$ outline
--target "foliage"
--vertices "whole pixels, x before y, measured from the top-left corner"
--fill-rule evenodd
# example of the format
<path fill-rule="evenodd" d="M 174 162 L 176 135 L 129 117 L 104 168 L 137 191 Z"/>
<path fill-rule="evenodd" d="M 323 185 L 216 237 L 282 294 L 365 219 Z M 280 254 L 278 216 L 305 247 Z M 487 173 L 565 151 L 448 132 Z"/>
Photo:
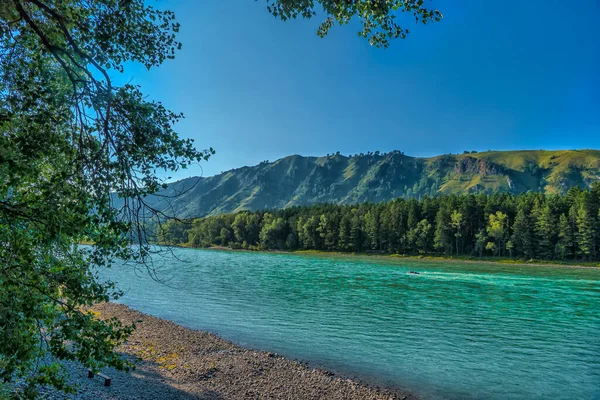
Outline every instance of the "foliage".
<path fill-rule="evenodd" d="M 326 17 L 319 27 L 317 32 L 319 36 L 324 37 L 335 24 L 342 25 L 349 24 L 352 19 L 357 17 L 362 25 L 362 30 L 358 31 L 359 36 L 367 38 L 370 44 L 379 47 L 389 47 L 389 39 L 405 38 L 409 30 L 399 25 L 396 21 L 399 14 L 404 13 L 410 14 L 417 23 L 427 24 L 426 23 L 441 20 L 442 15 L 438 10 L 428 9 L 422 0 L 393 0 L 371 1 L 342 1 L 320 0 L 267 0 L 267 8 L 273 15 L 284 20 L 300 16 L 304 18 L 311 18 L 317 15 L 317 4 L 319 5 Z"/>
<path fill-rule="evenodd" d="M 460 251 L 460 239 L 463 235 L 462 234 L 462 229 L 464 222 L 463 214 L 454 209 L 451 215 L 451 220 L 450 224 L 454 232 L 454 235 L 456 239 L 456 248 L 457 256 Z"/>
<path fill-rule="evenodd" d="M 597 260 L 599 255 L 600 227 L 599 209 L 600 199 L 600 184 L 596 184 L 589 190 L 573 189 L 563 196 L 528 193 L 517 195 L 507 194 L 450 195 L 416 200 L 397 199 L 379 204 L 339 205 L 325 204 L 276 210 L 217 215 L 186 221 L 187 236 L 195 238 L 191 245 L 202 247 L 225 245 L 216 232 L 223 228 L 236 230 L 237 248 L 299 250 L 319 250 L 349 252 L 373 252 L 407 254 L 438 252 L 447 255 L 506 256 L 528 259 L 576 259 Z M 249 240 L 249 235 L 241 229 L 251 220 L 261 228 L 261 235 Z M 571 208 L 577 210 L 576 221 L 570 221 Z M 178 239 L 167 244 L 178 243 Z"/>
<path fill-rule="evenodd" d="M 37 384 L 47 384 L 70 391 L 59 360 L 76 360 L 95 370 L 106 365 L 124 369 L 128 366 L 113 350 L 131 331 L 114 320 L 100 321 L 84 310 L 92 304 L 116 298 L 120 293 L 112 283 L 99 280 L 96 267 L 108 267 L 116 257 L 133 262 L 144 262 L 149 253 L 145 225 L 159 215 L 145 204 L 144 198 L 163 187 L 156 170 L 175 170 L 207 158 L 212 151 L 195 151 L 192 141 L 179 138 L 172 127 L 182 116 L 171 112 L 158 103 L 147 100 L 138 87 L 128 84 L 119 87 L 112 83 L 110 76 L 123 70 L 124 63 L 134 61 L 151 68 L 172 57 L 180 45 L 174 37 L 179 28 L 171 12 L 156 10 L 141 0 L 121 1 L 114 0 L 90 1 L 7 0 L 0 3 L 0 200 L 0 379 L 6 382 L 26 381 L 22 396 L 35 397 Z M 95 242 L 94 248 L 82 248 L 77 244 L 84 240 Z M 120 198 L 120 208 L 113 208 L 115 197 Z M 135 241 L 138 247 L 128 246 Z"/>
<path fill-rule="evenodd" d="M 497 250 L 501 256 L 506 246 L 506 236 L 507 215 L 501 211 L 498 211 L 494 214 L 489 214 L 489 221 L 486 229 L 489 237 L 494 241 L 489 243 L 489 249 L 493 250 L 495 255 L 499 255 L 495 253 Z"/>

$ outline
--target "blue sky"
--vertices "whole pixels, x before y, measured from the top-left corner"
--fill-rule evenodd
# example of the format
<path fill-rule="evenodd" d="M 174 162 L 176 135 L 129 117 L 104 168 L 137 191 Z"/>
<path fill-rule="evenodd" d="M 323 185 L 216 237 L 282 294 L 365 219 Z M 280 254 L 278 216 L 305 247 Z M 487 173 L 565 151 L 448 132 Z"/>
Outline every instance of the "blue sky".
<path fill-rule="evenodd" d="M 282 22 L 268 14 L 264 0 L 172 0 L 155 3 L 175 11 L 182 28 L 178 39 L 184 44 L 176 58 L 149 72 L 138 66 L 128 68 L 123 78 L 140 85 L 150 98 L 162 101 L 168 108 L 185 113 L 186 119 L 176 127 L 182 136 L 194 138 L 199 148 L 214 147 L 218 153 L 208 162 L 179 173 L 174 178 L 198 175 L 208 176 L 230 169 L 292 154 L 319 155 L 340 151 L 344 154 L 398 149 L 410 155 L 425 156 L 469 150 L 600 148 L 600 1 L 580 0 L 577 4 L 556 0 L 530 0 L 519 2 L 460 0 L 425 0 L 444 13 L 442 22 L 418 27 L 410 17 L 404 21 L 411 32 L 406 40 L 395 40 L 389 49 L 376 49 L 357 36 L 358 25 L 335 27 L 324 40 L 314 34 L 320 19 Z"/>

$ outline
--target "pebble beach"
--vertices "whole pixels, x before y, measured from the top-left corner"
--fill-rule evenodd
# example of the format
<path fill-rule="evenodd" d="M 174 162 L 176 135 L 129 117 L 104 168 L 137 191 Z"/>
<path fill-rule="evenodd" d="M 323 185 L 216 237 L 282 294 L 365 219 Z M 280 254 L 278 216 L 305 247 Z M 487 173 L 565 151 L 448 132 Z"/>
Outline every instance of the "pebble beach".
<path fill-rule="evenodd" d="M 93 379 L 87 379 L 87 370 L 80 365 L 68 364 L 67 369 L 72 380 L 79 388 L 76 394 L 67 396 L 54 393 L 46 393 L 46 398 L 94 399 L 340 399 L 416 399 L 416 395 L 406 392 L 372 386 L 362 382 L 337 376 L 328 371 L 310 366 L 300 361 L 287 359 L 277 354 L 242 348 L 211 333 L 189 329 L 169 321 L 144 314 L 120 304 L 106 303 L 95 306 L 93 310 L 101 318 L 115 317 L 127 324 L 136 323 L 136 329 L 128 341 L 118 349 L 124 356 L 135 363 L 135 370 L 128 372 L 109 370 L 101 371 L 112 378 L 111 386 L 106 387 L 102 378 L 97 376 Z"/>

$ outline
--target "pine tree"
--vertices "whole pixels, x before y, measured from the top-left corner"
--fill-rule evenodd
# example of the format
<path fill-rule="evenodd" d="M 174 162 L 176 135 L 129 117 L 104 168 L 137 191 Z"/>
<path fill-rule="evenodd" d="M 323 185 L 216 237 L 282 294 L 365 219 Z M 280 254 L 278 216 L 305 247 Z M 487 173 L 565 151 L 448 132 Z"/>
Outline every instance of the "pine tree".
<path fill-rule="evenodd" d="M 557 252 L 561 259 L 569 258 L 573 256 L 573 251 L 574 237 L 573 233 L 572 226 L 567 216 L 564 213 L 560 215 L 558 227 L 558 235 Z"/>
<path fill-rule="evenodd" d="M 344 213 L 340 221 L 339 234 L 338 248 L 343 251 L 351 250 L 351 221 L 349 213 Z"/>
<path fill-rule="evenodd" d="M 351 229 L 350 234 L 351 246 L 353 251 L 362 251 L 363 249 L 364 238 L 362 228 L 361 219 L 355 212 L 351 221 Z"/>
<path fill-rule="evenodd" d="M 451 228 L 450 215 L 446 209 L 443 205 L 438 211 L 436 215 L 436 227 L 434 237 L 434 248 L 444 251 L 447 254 L 451 253 L 454 240 L 453 234 Z"/>
<path fill-rule="evenodd" d="M 366 213 L 364 217 L 365 223 L 365 230 L 367 242 L 370 249 L 375 250 L 380 249 L 380 228 L 379 217 L 376 207 Z"/>
<path fill-rule="evenodd" d="M 538 254 L 541 258 L 548 259 L 554 258 L 555 242 L 555 232 L 556 222 L 549 205 L 547 204 L 540 209 L 535 227 L 535 234 L 538 246 Z"/>
<path fill-rule="evenodd" d="M 390 241 L 390 245 L 396 253 L 401 253 L 405 251 L 407 230 L 407 226 L 406 203 L 403 201 L 397 201 L 392 210 L 392 216 L 393 230 L 394 234 Z"/>
<path fill-rule="evenodd" d="M 420 216 L 419 203 L 415 200 L 413 199 L 408 202 L 408 214 L 407 221 L 408 229 L 414 229 L 417 225 L 420 220 Z"/>
<path fill-rule="evenodd" d="M 512 240 L 517 256 L 521 256 L 526 259 L 530 259 L 535 256 L 534 247 L 533 228 L 530 216 L 526 213 L 525 208 L 519 207 L 513 226 L 513 233 Z"/>
<path fill-rule="evenodd" d="M 584 257 L 588 259 L 594 259 L 596 255 L 596 242 L 597 228 L 596 219 L 597 215 L 591 211 L 591 203 L 589 193 L 586 192 L 580 205 L 577 212 L 577 217 L 576 221 L 578 230 L 577 235 L 577 241 L 579 249 Z"/>
<path fill-rule="evenodd" d="M 572 240 L 571 251 L 573 258 L 577 259 L 576 258 L 581 255 L 577 241 L 578 230 L 577 223 L 577 219 L 578 209 L 576 204 L 572 203 L 569 209 L 568 222 L 571 228 L 572 236 Z"/>

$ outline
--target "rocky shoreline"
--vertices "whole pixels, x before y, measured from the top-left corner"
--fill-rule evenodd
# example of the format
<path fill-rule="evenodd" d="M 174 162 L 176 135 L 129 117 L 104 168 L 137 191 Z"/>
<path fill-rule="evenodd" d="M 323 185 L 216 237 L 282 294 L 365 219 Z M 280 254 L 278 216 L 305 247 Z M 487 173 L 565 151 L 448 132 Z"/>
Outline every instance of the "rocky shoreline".
<path fill-rule="evenodd" d="M 78 394 L 62 397 L 81 399 L 305 399 L 412 399 L 419 398 L 411 393 L 375 387 L 355 380 L 338 377 L 327 371 L 310 367 L 304 363 L 287 359 L 277 354 L 242 348 L 209 332 L 188 329 L 169 321 L 147 315 L 120 304 L 106 303 L 93 307 L 99 318 L 117 318 L 126 324 L 136 323 L 136 330 L 125 344 L 119 348 L 125 357 L 135 362 L 137 368 L 129 373 L 111 370 L 102 371 L 112 378 L 112 386 L 104 387 L 101 378 L 88 379 L 85 367 L 69 364 L 67 368 L 73 382 L 78 385 Z M 56 399 L 56 393 L 47 396 Z"/>

